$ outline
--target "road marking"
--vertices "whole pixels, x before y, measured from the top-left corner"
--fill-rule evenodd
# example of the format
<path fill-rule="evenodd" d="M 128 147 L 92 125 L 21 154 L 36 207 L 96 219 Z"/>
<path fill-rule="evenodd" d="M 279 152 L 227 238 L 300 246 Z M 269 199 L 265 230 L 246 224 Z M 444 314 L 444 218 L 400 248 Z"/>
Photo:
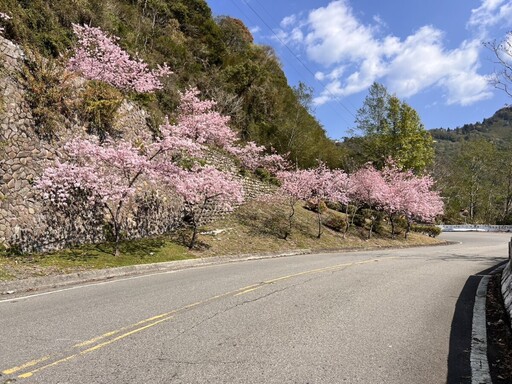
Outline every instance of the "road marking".
<path fill-rule="evenodd" d="M 28 372 L 18 375 L 17 378 L 22 379 L 28 378 L 41 371 L 95 351 L 137 333 L 155 326 L 171 319 L 177 314 L 207 303 L 230 296 L 234 297 L 254 291 L 264 286 L 297 277 L 312 274 L 340 270 L 352 266 L 366 264 L 384 260 L 399 259 L 399 257 L 381 257 L 362 261 L 339 264 L 333 266 L 309 270 L 279 277 L 259 283 L 254 284 L 213 296 L 204 300 L 189 304 L 180 308 L 145 319 L 138 322 L 103 334 L 72 346 L 74 348 L 80 348 L 93 346 L 81 351 L 59 359 Z M 19 366 L 2 371 L 3 374 L 13 374 L 51 359 L 51 356 L 46 356 L 40 359 L 31 361 Z M 120 335 L 108 340 L 106 339 L 119 334 Z M 107 340 L 95 345 L 102 340 Z"/>
<path fill-rule="evenodd" d="M 473 309 L 472 332 L 471 350 L 470 357 L 472 384 L 492 384 L 492 380 L 489 371 L 487 355 L 487 342 L 486 319 L 486 299 L 487 287 L 490 276 L 483 276 L 478 286 Z"/>
<path fill-rule="evenodd" d="M 45 356 L 45 357 L 35 360 L 26 363 L 20 366 L 15 367 L 2 371 L 2 374 L 7 375 L 9 375 L 33 366 L 50 359 L 51 356 Z"/>
<path fill-rule="evenodd" d="M 112 339 L 96 345 L 92 347 L 75 354 L 66 357 L 48 364 L 26 373 L 19 375 L 18 378 L 27 378 L 33 376 L 33 374 L 48 368 L 71 360 L 77 357 L 93 352 L 122 339 L 157 325 L 165 321 L 172 319 L 172 316 L 167 316 L 150 324 L 140 327 L 120 335 Z"/>

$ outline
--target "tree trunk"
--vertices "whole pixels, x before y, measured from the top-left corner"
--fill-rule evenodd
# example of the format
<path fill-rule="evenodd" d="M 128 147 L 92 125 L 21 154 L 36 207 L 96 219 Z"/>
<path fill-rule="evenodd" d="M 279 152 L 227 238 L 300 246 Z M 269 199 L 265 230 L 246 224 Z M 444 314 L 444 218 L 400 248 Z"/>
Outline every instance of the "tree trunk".
<path fill-rule="evenodd" d="M 346 239 L 346 236 L 348 232 L 350 226 L 348 210 L 348 204 L 347 202 L 345 209 L 345 215 L 346 213 L 345 222 L 345 228 L 343 234 L 343 239 Z"/>
<path fill-rule="evenodd" d="M 288 217 L 288 226 L 287 231 L 286 231 L 284 236 L 284 240 L 287 240 L 288 236 L 292 235 L 291 234 L 292 226 L 292 220 L 295 213 L 295 208 L 294 210 L 295 202 L 292 204 L 290 204 L 291 209 L 291 213 Z"/>
<path fill-rule="evenodd" d="M 120 251 L 119 247 L 120 239 L 120 228 L 117 222 L 115 222 L 114 225 L 114 235 L 115 239 L 114 252 L 114 256 L 116 257 L 120 256 Z"/>
<path fill-rule="evenodd" d="M 193 232 L 191 240 L 188 248 L 191 249 L 194 247 L 197 239 L 197 235 L 198 227 L 196 223 L 194 223 L 193 226 Z"/>
<path fill-rule="evenodd" d="M 319 239 L 321 238 L 322 230 L 322 224 L 320 208 L 320 204 L 318 204 L 317 209 L 318 227 L 318 231 L 317 238 Z"/>
<path fill-rule="evenodd" d="M 407 219 L 407 226 L 405 234 L 405 239 L 408 239 L 408 234 L 410 233 L 411 227 L 411 220 Z"/>

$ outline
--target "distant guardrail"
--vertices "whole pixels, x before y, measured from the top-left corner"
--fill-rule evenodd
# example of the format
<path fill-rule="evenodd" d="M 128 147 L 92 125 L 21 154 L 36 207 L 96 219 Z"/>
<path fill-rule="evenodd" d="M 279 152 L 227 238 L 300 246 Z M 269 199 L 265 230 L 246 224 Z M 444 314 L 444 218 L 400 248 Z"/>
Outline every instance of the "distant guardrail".
<path fill-rule="evenodd" d="M 479 232 L 512 232 L 512 225 L 471 225 L 438 225 L 443 232 L 472 232 L 470 231 Z"/>

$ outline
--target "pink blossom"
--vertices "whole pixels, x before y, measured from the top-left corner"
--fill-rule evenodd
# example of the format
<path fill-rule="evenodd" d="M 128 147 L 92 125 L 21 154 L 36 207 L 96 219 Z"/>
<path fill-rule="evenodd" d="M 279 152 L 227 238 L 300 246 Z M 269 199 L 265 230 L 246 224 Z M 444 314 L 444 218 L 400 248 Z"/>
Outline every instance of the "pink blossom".
<path fill-rule="evenodd" d="M 229 126 L 229 116 L 224 116 L 214 110 L 216 103 L 210 100 L 200 100 L 198 96 L 200 92 L 195 88 L 190 88 L 185 92 L 180 94 L 181 99 L 176 127 L 176 133 L 181 136 L 187 137 L 200 144 L 214 145 L 220 148 L 227 149 L 231 147 L 237 139 L 237 135 Z"/>
<path fill-rule="evenodd" d="M 150 70 L 147 64 L 139 59 L 134 60 L 123 50 L 115 42 L 120 39 L 114 36 L 109 36 L 99 28 L 73 24 L 73 30 L 78 39 L 74 55 L 68 62 L 68 69 L 81 73 L 86 79 L 103 81 L 124 91 L 134 91 L 140 93 L 147 93 L 162 89 L 162 84 L 159 79 L 172 73 L 166 64 L 160 66 L 155 70 Z"/>
<path fill-rule="evenodd" d="M 197 232 L 199 225 L 203 224 L 204 218 L 207 217 L 207 210 L 211 211 L 230 212 L 238 205 L 243 202 L 243 188 L 240 182 L 234 179 L 229 175 L 214 168 L 210 167 L 200 167 L 187 171 L 182 171 L 176 174 L 170 174 L 167 180 L 169 185 L 183 200 L 185 204 L 187 217 L 193 229 L 193 233 L 189 248 L 193 248 L 197 237 Z"/>

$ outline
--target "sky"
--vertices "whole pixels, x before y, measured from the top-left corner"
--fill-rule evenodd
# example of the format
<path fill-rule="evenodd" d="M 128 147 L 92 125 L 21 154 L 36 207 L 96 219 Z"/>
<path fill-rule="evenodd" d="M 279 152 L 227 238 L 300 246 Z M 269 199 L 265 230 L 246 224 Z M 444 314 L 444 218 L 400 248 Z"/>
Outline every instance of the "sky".
<path fill-rule="evenodd" d="M 314 114 L 333 140 L 353 135 L 357 110 L 362 106 L 372 82 L 382 83 L 387 89 L 416 110 L 426 128 L 456 128 L 468 123 L 475 123 L 492 116 L 494 112 L 512 102 L 509 96 L 489 84 L 488 77 L 500 68 L 495 62 L 493 53 L 482 43 L 503 40 L 512 28 L 512 0 L 278 0 L 206 0 L 215 16 L 225 15 L 241 19 L 251 31 L 257 44 L 270 45 L 275 49 L 290 85 L 295 87 L 300 81 L 314 89 Z"/>

